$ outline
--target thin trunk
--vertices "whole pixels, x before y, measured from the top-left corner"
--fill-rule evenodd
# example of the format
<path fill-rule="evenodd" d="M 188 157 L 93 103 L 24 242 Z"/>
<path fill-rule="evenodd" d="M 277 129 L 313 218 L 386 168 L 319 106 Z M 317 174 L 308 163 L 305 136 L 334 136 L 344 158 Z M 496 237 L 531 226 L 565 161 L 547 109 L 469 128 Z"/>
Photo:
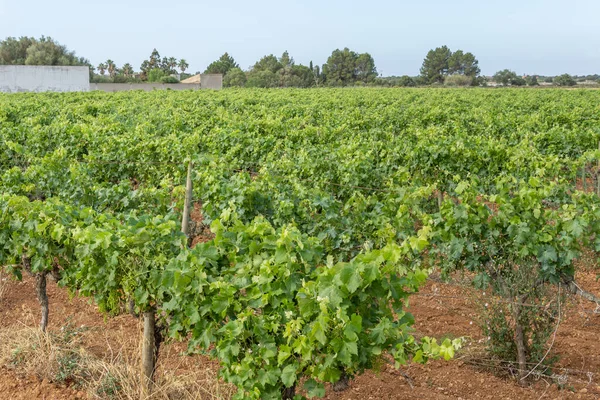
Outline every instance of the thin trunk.
<path fill-rule="evenodd" d="M 138 317 L 139 319 L 139 315 L 135 310 L 135 303 L 132 297 L 127 302 L 127 308 L 130 315 L 137 319 Z"/>
<path fill-rule="evenodd" d="M 520 322 L 521 303 L 521 299 L 517 297 L 517 301 L 512 303 L 513 312 L 513 317 L 515 321 L 515 340 L 517 348 L 517 359 L 519 367 L 519 379 L 523 378 L 527 372 L 527 360 L 523 327 Z"/>
<path fill-rule="evenodd" d="M 586 166 L 584 165 L 582 169 L 582 173 L 583 187 L 583 191 L 585 192 L 587 187 L 586 172 Z"/>
<path fill-rule="evenodd" d="M 35 274 L 36 282 L 36 291 L 37 295 L 41 308 L 41 318 L 40 327 L 42 332 L 46 332 L 48 321 L 49 310 L 48 303 L 48 299 L 46 287 L 46 280 L 47 272 L 46 271 Z"/>
<path fill-rule="evenodd" d="M 155 368 L 156 354 L 155 329 L 155 315 L 154 310 L 143 313 L 144 328 L 143 331 L 142 356 L 142 380 L 143 378 L 142 386 L 143 390 L 142 395 L 142 399 L 149 397 L 153 389 L 153 381 Z"/>
<path fill-rule="evenodd" d="M 288 388 L 283 388 L 281 394 L 282 392 L 282 399 L 285 400 L 290 400 L 294 398 L 296 394 L 296 387 L 294 384 L 292 387 Z"/>
<path fill-rule="evenodd" d="M 442 204 L 444 200 L 444 194 L 440 189 L 437 194 L 438 208 L 440 212 L 441 210 Z"/>
<path fill-rule="evenodd" d="M 339 380 L 333 384 L 333 390 L 336 392 L 341 392 L 347 390 L 349 387 L 349 378 L 345 371 L 342 371 L 342 373 Z"/>

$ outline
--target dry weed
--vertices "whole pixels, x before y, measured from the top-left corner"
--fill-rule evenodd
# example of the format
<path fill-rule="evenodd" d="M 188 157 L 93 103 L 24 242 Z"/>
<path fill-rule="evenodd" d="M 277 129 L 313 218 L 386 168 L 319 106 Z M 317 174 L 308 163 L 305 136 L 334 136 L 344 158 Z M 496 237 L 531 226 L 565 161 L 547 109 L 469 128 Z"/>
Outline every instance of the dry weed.
<path fill-rule="evenodd" d="M 99 357 L 88 352 L 82 345 L 86 336 L 94 333 L 82 327 L 78 328 L 66 326 L 57 332 L 42 333 L 39 329 L 25 326 L 19 329 L 0 329 L 0 363 L 21 373 L 34 375 L 41 379 L 46 379 L 52 382 L 65 384 L 87 392 L 91 399 L 143 400 L 140 374 L 137 339 L 123 336 L 121 348 L 114 350 L 106 340 L 106 356 Z M 196 366 L 196 368 L 169 368 L 158 372 L 153 394 L 145 400 L 172 400 L 229 399 L 233 393 L 232 388 L 219 381 L 216 372 L 211 369 Z M 183 356 L 168 354 L 170 348 L 166 345 L 164 357 L 181 357 L 181 364 L 188 363 Z M 94 334 L 97 341 L 99 335 Z"/>

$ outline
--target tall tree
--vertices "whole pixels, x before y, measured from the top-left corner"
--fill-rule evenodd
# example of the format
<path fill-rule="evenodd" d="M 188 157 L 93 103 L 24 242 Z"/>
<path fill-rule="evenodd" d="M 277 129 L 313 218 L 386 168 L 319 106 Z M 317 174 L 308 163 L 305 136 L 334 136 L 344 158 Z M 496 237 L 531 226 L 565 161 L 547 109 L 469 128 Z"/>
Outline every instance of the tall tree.
<path fill-rule="evenodd" d="M 368 53 L 365 53 L 358 55 L 355 64 L 357 79 L 366 84 L 374 81 L 378 74 L 373 57 Z"/>
<path fill-rule="evenodd" d="M 170 71 L 175 71 L 178 65 L 178 62 L 176 58 L 174 57 L 169 57 L 168 60 L 168 64 L 167 62 Z"/>
<path fill-rule="evenodd" d="M 236 67 L 229 70 L 224 77 L 223 82 L 224 87 L 242 87 L 246 84 L 247 78 L 245 74 L 240 68 Z"/>
<path fill-rule="evenodd" d="M 158 68 L 160 66 L 161 58 L 159 53 L 156 48 L 154 48 L 149 58 L 148 63 L 148 69 Z"/>
<path fill-rule="evenodd" d="M 461 50 L 457 50 L 451 54 L 448 63 L 448 74 L 451 75 L 455 74 L 464 75 L 473 78 L 477 77 L 481 73 L 478 65 L 478 61 L 473 54 L 469 52 L 465 53 Z"/>
<path fill-rule="evenodd" d="M 123 75 L 124 75 L 127 77 L 131 77 L 133 74 L 134 73 L 132 65 L 129 63 L 127 63 L 123 65 L 122 70 Z"/>
<path fill-rule="evenodd" d="M 110 76 L 114 78 L 114 77 L 116 73 L 116 65 L 113 60 L 110 59 L 106 61 L 107 68 L 109 75 Z"/>
<path fill-rule="evenodd" d="M 180 59 L 178 63 L 178 66 L 182 73 L 186 73 L 184 72 L 188 69 L 189 65 L 185 59 Z"/>
<path fill-rule="evenodd" d="M 325 79 L 328 84 L 332 86 L 344 86 L 353 84 L 356 80 L 356 62 L 359 56 L 357 53 L 345 47 L 343 50 L 335 49 L 329 57 L 326 64 L 323 65 L 323 74 L 325 75 Z"/>
<path fill-rule="evenodd" d="M 420 72 L 423 79 L 426 84 L 443 83 L 446 75 L 448 75 L 449 67 L 449 62 L 453 52 L 446 46 L 443 46 L 429 51 L 423 62 Z"/>
<path fill-rule="evenodd" d="M 251 72 L 268 71 L 274 73 L 278 72 L 283 66 L 277 57 L 272 54 L 261 57 L 259 61 L 255 63 L 253 67 L 251 68 Z"/>
<path fill-rule="evenodd" d="M 478 78 L 480 71 L 478 61 L 472 53 L 459 50 L 452 52 L 446 45 L 429 51 L 423 62 L 421 69 L 421 81 L 426 84 L 443 83 L 446 77 L 452 75 L 463 75 L 469 77 L 474 84 L 478 83 Z"/>
<path fill-rule="evenodd" d="M 97 67 L 97 68 L 100 73 L 100 75 L 104 76 L 105 72 L 107 68 L 107 65 L 104 63 L 100 63 Z"/>
<path fill-rule="evenodd" d="M 213 62 L 206 68 L 205 73 L 210 73 L 221 74 L 226 75 L 231 69 L 235 68 L 239 68 L 239 66 L 235 61 L 233 57 L 226 52 L 217 60 Z"/>
<path fill-rule="evenodd" d="M 21 37 L 17 39 L 13 37 L 7 37 L 6 39 L 0 42 L 0 65 L 24 65 L 27 58 L 27 49 L 32 45 L 38 41 L 32 37 Z"/>
<path fill-rule="evenodd" d="M 292 69 L 294 65 L 294 58 L 290 57 L 287 49 L 282 55 L 279 60 L 282 67 L 277 71 L 280 77 L 280 86 L 284 87 L 297 86 L 292 82 L 293 74 L 292 76 L 293 71 Z"/>

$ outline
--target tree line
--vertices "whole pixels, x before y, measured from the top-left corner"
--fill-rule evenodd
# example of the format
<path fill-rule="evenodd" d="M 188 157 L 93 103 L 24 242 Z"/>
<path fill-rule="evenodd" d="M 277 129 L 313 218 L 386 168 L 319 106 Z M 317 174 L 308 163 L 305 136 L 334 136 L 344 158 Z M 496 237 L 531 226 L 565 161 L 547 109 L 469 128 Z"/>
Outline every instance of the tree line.
<path fill-rule="evenodd" d="M 230 54 L 226 52 L 206 68 L 204 73 L 222 73 L 225 87 L 260 87 L 264 88 L 291 87 L 304 88 L 326 86 L 336 87 L 345 86 L 402 86 L 406 87 L 432 85 L 457 86 L 486 86 L 490 83 L 488 78 L 482 76 L 479 62 L 473 53 L 458 49 L 453 51 L 445 45 L 431 50 L 425 56 L 418 76 L 396 76 L 384 77 L 379 74 L 372 56 L 368 53 L 359 53 L 347 48 L 334 50 L 322 66 L 310 62 L 308 66 L 296 63 L 291 55 L 286 50 L 279 58 L 273 54 L 265 55 L 247 70 L 243 70 Z M 9 37 L 0 42 L 0 65 L 88 65 L 92 82 L 152 82 L 175 83 L 192 75 L 187 72 L 189 65 L 186 60 L 173 57 L 162 57 L 156 48 L 141 64 L 137 73 L 130 62 L 119 67 L 110 59 L 93 66 L 87 58 L 79 57 L 51 38 L 42 36 L 39 40 L 32 37 Z M 590 81 L 600 83 L 600 75 L 576 77 L 566 74 L 555 77 L 523 76 L 505 68 L 490 77 L 493 84 L 500 86 L 538 86 L 540 81 L 560 86 L 575 86 L 577 82 Z"/>

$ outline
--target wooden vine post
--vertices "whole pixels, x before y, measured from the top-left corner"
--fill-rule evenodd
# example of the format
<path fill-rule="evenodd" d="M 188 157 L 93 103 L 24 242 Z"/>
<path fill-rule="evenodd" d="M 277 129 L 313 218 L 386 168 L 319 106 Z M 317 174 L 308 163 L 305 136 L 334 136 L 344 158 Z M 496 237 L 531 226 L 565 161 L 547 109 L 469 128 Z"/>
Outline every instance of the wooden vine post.
<path fill-rule="evenodd" d="M 161 344 L 161 335 L 157 335 L 156 310 L 153 308 L 143 313 L 143 331 L 142 354 L 142 387 L 143 389 L 141 399 L 147 399 L 153 391 L 154 379 L 154 374 L 158 357 L 158 351 Z M 181 230 L 184 234 L 188 235 L 188 230 L 192 197 L 192 180 L 191 176 L 192 170 L 192 164 L 191 160 L 188 164 L 186 186 L 185 201 L 184 205 Z"/>

